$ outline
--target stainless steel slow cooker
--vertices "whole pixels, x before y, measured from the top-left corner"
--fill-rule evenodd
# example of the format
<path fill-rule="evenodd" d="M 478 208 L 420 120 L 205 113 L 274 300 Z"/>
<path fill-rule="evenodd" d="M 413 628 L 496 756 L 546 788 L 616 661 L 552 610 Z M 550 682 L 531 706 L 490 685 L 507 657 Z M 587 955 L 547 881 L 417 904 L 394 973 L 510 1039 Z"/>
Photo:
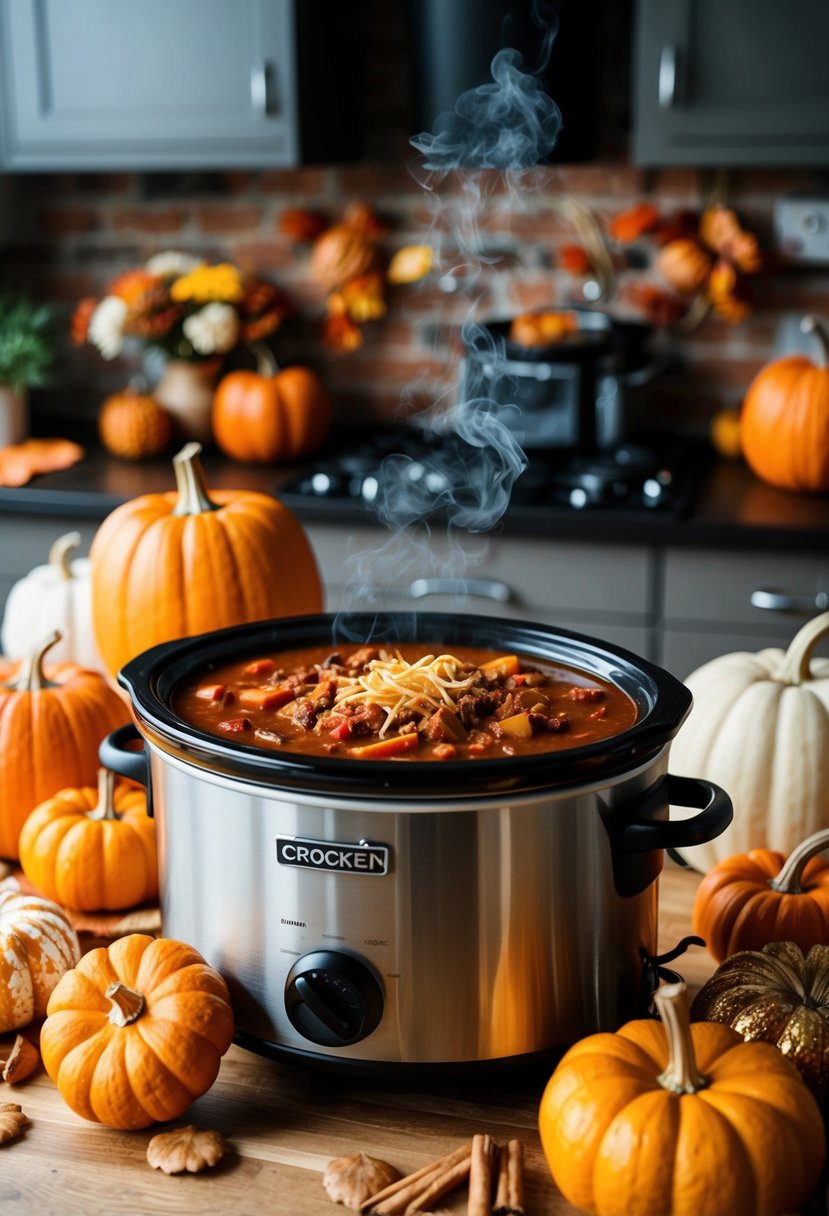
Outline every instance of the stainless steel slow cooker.
<path fill-rule="evenodd" d="M 555 1052 L 588 1032 L 616 1029 L 625 1018 L 644 1014 L 655 980 L 658 878 L 665 848 L 698 844 L 720 834 L 732 819 L 730 799 L 709 782 L 667 774 L 669 744 L 690 708 L 691 693 L 671 675 L 632 654 L 585 636 L 532 623 L 450 613 L 349 616 L 319 615 L 256 623 L 157 646 L 128 663 L 118 678 L 130 694 L 136 724 L 110 735 L 100 750 L 103 763 L 147 784 L 158 828 L 163 932 L 194 945 L 224 975 L 232 992 L 240 1044 L 267 1055 L 368 1071 L 446 1066 L 474 1069 Z M 171 708 L 174 689 L 212 665 L 279 650 L 358 639 L 486 646 L 577 667 L 613 682 L 634 698 L 639 716 L 632 728 L 603 741 L 548 754 L 467 761 L 372 761 L 278 753 L 208 734 L 185 723 Z M 669 822 L 670 803 L 700 810 L 694 817 Z M 143 750 L 129 750 L 141 734 Z"/>

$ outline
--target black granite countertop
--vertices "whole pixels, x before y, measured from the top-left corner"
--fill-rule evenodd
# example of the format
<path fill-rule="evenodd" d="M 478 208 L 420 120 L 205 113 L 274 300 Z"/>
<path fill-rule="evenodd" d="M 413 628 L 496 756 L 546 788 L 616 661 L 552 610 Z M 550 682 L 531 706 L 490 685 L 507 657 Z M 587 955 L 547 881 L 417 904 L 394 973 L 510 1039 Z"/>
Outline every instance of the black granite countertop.
<path fill-rule="evenodd" d="M 678 519 L 655 511 L 631 515 L 621 511 L 580 511 L 562 507 L 511 505 L 496 528 L 505 534 L 591 540 L 612 540 L 621 543 L 664 543 L 694 546 L 756 548 L 824 552 L 829 548 L 829 495 L 797 494 L 776 490 L 757 479 L 743 462 L 706 458 L 697 493 L 687 512 Z M 87 442 L 85 459 L 66 471 L 36 477 L 19 489 L 0 487 L 0 512 L 9 523 L 15 514 L 100 519 L 126 500 L 141 494 L 171 490 L 175 485 L 169 458 L 127 463 L 107 455 L 94 440 Z M 277 495 L 298 476 L 298 467 L 248 465 L 230 461 L 214 450 L 206 450 L 203 459 L 209 484 L 215 489 L 250 489 Z M 304 523 L 322 522 L 347 527 L 377 524 L 370 511 L 358 505 L 333 510 L 324 502 L 298 503 L 291 497 L 290 506 Z"/>

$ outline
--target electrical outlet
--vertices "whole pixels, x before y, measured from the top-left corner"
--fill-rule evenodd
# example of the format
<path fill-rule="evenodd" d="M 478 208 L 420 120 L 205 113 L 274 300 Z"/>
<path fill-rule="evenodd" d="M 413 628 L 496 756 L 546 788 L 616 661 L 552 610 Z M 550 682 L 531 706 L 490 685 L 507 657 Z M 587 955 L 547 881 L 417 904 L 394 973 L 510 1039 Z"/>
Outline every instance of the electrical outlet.
<path fill-rule="evenodd" d="M 777 249 L 790 260 L 800 263 L 829 264 L 829 199 L 797 197 L 779 199 L 775 204 L 774 215 L 774 225 Z"/>

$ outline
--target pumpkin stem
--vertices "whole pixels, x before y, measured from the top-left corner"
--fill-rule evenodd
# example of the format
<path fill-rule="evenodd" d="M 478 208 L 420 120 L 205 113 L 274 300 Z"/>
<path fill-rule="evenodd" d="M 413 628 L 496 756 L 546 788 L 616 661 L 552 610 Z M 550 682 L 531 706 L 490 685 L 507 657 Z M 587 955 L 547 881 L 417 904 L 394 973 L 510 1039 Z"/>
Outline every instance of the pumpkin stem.
<path fill-rule="evenodd" d="M 190 442 L 172 459 L 178 493 L 178 500 L 172 514 L 176 516 L 196 515 L 218 509 L 208 495 L 204 471 L 200 458 L 202 447 L 199 443 Z"/>
<path fill-rule="evenodd" d="M 79 532 L 71 532 L 56 539 L 49 550 L 48 561 L 49 566 L 55 568 L 61 578 L 69 581 L 74 578 L 69 561 L 69 555 L 81 544 L 81 537 Z"/>
<path fill-rule="evenodd" d="M 782 683 L 793 685 L 799 685 L 810 680 L 810 668 L 811 652 L 818 641 L 829 632 L 829 612 L 824 612 L 807 622 L 797 633 L 787 649 L 783 659 L 779 678 Z"/>
<path fill-rule="evenodd" d="M 801 332 L 806 333 L 812 333 L 817 337 L 822 359 L 822 366 L 825 367 L 829 366 L 829 334 L 824 323 L 815 316 L 810 315 L 803 318 L 800 323 Z"/>
<path fill-rule="evenodd" d="M 660 987 L 654 995 L 654 1000 L 665 1028 L 668 1043 L 669 1057 L 667 1068 L 656 1079 L 662 1087 L 676 1094 L 693 1094 L 708 1086 L 710 1079 L 700 1072 L 697 1066 L 692 1039 L 686 985 L 681 982 Z"/>
<path fill-rule="evenodd" d="M 115 772 L 104 767 L 98 769 L 98 801 L 96 807 L 85 815 L 87 819 L 99 821 L 108 820 L 120 820 L 120 816 L 115 809 L 113 799 L 115 783 Z"/>
<path fill-rule="evenodd" d="M 769 885 L 772 890 L 786 894 L 803 894 L 802 873 L 809 860 L 829 847 L 829 829 L 822 829 L 808 837 L 794 849 L 775 878 L 769 881 Z"/>
<path fill-rule="evenodd" d="M 108 1015 L 109 1022 L 117 1026 L 124 1027 L 137 1020 L 144 1013 L 145 1003 L 144 996 L 119 982 L 114 982 L 107 987 L 104 995 L 113 1003 Z"/>
<path fill-rule="evenodd" d="M 256 358 L 257 364 L 257 373 L 264 378 L 273 378 L 279 370 L 277 362 L 272 352 L 264 343 L 258 342 L 252 342 L 249 345 Z"/>
<path fill-rule="evenodd" d="M 27 656 L 22 661 L 17 676 L 4 686 L 11 690 L 33 692 L 48 688 L 57 687 L 56 682 L 47 680 L 43 668 L 43 661 L 45 654 L 60 640 L 61 635 L 58 631 L 54 631 Z"/>

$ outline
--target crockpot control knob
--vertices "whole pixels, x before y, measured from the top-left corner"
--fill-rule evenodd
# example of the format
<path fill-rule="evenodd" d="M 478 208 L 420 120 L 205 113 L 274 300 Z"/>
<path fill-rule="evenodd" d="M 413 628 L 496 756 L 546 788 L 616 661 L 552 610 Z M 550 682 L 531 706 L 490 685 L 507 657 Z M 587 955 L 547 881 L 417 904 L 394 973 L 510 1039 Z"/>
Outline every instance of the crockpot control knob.
<path fill-rule="evenodd" d="M 299 1033 L 314 1043 L 326 1046 L 345 1046 L 367 1037 L 379 1024 L 383 1010 L 383 994 L 379 980 L 367 964 L 350 955 L 333 951 L 318 951 L 303 956 L 292 967 L 286 980 L 285 1005 L 290 1022 Z"/>

